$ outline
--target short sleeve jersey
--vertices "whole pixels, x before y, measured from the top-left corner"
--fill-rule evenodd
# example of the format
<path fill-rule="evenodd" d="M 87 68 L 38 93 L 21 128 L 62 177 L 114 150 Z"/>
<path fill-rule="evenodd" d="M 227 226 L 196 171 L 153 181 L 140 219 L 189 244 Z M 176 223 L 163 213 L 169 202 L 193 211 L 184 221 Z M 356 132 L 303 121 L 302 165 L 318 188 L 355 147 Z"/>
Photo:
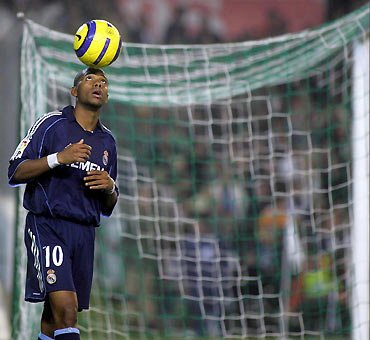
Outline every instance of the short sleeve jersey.
<path fill-rule="evenodd" d="M 21 163 L 28 160 L 40 158 L 61 151 L 68 146 L 78 142 L 83 139 L 83 143 L 92 146 L 90 159 L 84 163 L 77 162 L 69 165 L 61 165 L 44 173 L 40 176 L 27 182 L 23 204 L 26 209 L 36 214 L 57 217 L 75 221 L 79 223 L 96 226 L 100 224 L 100 217 L 102 213 L 101 204 L 104 194 L 101 190 L 93 190 L 86 187 L 83 179 L 88 171 L 95 170 L 106 170 L 115 181 L 117 176 L 117 152 L 115 139 L 110 131 L 98 121 L 96 129 L 92 132 L 84 130 L 75 119 L 72 106 L 67 106 L 61 111 L 52 112 L 44 115 L 35 122 L 18 146 L 10 160 L 8 172 L 9 185 L 14 186 L 21 184 L 13 181 L 14 174 Z M 109 216 L 112 211 L 104 212 Z M 116 193 L 119 194 L 116 186 Z"/>

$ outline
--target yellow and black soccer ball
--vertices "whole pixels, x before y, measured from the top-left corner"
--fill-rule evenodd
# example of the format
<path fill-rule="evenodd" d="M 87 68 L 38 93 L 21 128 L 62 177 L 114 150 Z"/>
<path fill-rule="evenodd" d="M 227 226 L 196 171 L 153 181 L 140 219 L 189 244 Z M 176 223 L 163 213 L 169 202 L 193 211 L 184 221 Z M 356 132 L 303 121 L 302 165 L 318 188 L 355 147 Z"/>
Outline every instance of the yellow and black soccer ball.
<path fill-rule="evenodd" d="M 79 27 L 76 33 L 73 46 L 77 56 L 83 63 L 90 67 L 101 68 L 112 64 L 120 55 L 122 48 L 122 40 L 118 29 L 112 24 L 104 20 L 91 20 Z"/>

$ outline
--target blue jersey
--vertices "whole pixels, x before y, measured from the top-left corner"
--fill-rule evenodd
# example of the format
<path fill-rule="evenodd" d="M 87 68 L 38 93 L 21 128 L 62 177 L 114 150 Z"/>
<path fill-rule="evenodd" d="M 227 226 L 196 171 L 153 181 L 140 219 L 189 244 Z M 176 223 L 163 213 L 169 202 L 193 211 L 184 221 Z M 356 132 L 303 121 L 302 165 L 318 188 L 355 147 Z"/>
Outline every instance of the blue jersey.
<path fill-rule="evenodd" d="M 117 152 L 115 140 L 110 131 L 99 122 L 94 132 L 84 130 L 75 119 L 72 106 L 67 106 L 63 110 L 49 113 L 38 119 L 30 129 L 25 137 L 18 146 L 10 160 L 8 172 L 9 185 L 14 186 L 21 184 L 13 181 L 14 174 L 21 163 L 27 160 L 40 158 L 61 151 L 68 146 L 84 139 L 83 143 L 92 146 L 90 159 L 84 163 L 77 162 L 69 165 L 61 165 L 44 173 L 40 176 L 27 182 L 23 204 L 26 209 L 37 215 L 51 216 L 69 220 L 84 224 L 96 226 L 100 224 L 101 206 L 101 200 L 105 198 L 102 190 L 93 190 L 86 187 L 83 179 L 89 170 L 106 170 L 114 181 L 117 176 Z M 116 193 L 119 194 L 116 186 Z M 111 210 L 108 215 L 112 214 Z"/>

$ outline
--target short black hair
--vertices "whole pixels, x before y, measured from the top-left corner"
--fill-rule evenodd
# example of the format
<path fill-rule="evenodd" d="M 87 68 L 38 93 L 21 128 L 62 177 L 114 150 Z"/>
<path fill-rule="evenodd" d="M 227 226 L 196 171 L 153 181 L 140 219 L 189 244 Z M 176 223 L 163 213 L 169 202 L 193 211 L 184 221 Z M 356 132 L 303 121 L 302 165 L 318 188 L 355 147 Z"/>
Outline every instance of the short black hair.
<path fill-rule="evenodd" d="M 85 76 L 89 74 L 93 74 L 102 73 L 107 79 L 107 77 L 104 71 L 101 69 L 91 67 L 87 67 L 89 68 L 86 68 L 81 71 L 75 76 L 73 86 L 77 86 L 81 79 Z"/>

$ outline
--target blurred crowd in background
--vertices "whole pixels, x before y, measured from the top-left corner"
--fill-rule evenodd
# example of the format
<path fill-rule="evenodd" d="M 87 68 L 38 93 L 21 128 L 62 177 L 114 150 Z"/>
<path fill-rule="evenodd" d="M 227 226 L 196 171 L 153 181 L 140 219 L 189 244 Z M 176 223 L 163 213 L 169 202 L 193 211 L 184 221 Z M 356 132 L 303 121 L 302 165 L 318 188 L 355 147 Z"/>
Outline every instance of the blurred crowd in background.
<path fill-rule="evenodd" d="M 305 0 L 295 9 L 296 0 L 268 1 L 202 0 L 112 0 L 108 1 L 74 0 L 3 0 L 0 5 L 0 40 L 17 44 L 9 35 L 17 24 L 16 13 L 23 12 L 25 17 L 58 31 L 73 34 L 82 23 L 92 19 L 104 19 L 114 23 L 121 33 L 124 41 L 135 43 L 162 44 L 208 44 L 261 39 L 311 28 L 340 17 L 368 2 L 363 0 Z M 280 290 L 282 262 L 283 232 L 293 208 L 303 213 L 307 208 L 307 198 L 303 194 L 292 203 L 283 198 L 272 199 L 272 192 L 289 192 L 283 179 L 272 188 L 268 174 L 269 170 L 262 163 L 256 165 L 259 180 L 251 183 L 246 180 L 252 176 L 243 170 L 229 166 L 223 156 L 222 146 L 200 142 L 194 148 L 195 154 L 190 154 L 188 150 L 173 150 L 173 145 L 164 142 L 156 152 L 156 179 L 165 184 L 166 179 L 181 178 L 182 183 L 173 194 L 177 200 L 183 202 L 184 215 L 199 219 L 199 229 L 207 236 L 203 242 L 205 248 L 204 275 L 227 275 L 235 270 L 235 262 L 225 263 L 221 273 L 207 267 L 212 263 L 206 260 L 221 251 L 241 260 L 243 275 L 253 277 L 259 274 L 263 276 L 263 292 L 274 294 Z M 308 257 L 292 283 L 292 291 L 301 291 L 304 284 L 308 298 L 304 300 L 295 292 L 289 302 L 293 311 L 299 307 L 313 309 L 308 313 L 318 313 L 318 306 L 333 301 L 335 310 L 337 304 L 344 304 L 343 311 L 339 316 L 328 314 L 326 327 L 334 331 L 348 326 L 348 298 L 344 295 L 346 254 L 342 251 L 335 252 L 336 259 L 327 255 L 332 251 L 324 236 L 320 241 L 320 248 L 304 249 L 309 253 L 315 254 L 315 258 Z M 302 129 L 308 120 L 312 125 L 307 128 L 318 132 L 313 138 L 316 145 L 325 146 L 330 138 L 331 145 L 339 145 L 349 136 L 348 126 L 338 126 L 327 133 L 328 124 L 322 112 L 323 104 L 327 99 L 319 96 L 325 92 L 324 88 L 310 97 L 297 96 L 288 104 L 276 99 L 277 112 L 292 112 L 293 129 Z M 217 318 L 224 307 L 218 302 L 219 290 L 210 284 L 200 288 L 191 260 L 182 264 L 189 276 L 187 295 L 191 297 L 189 305 L 189 314 L 200 315 L 198 299 L 200 295 L 213 296 L 204 307 L 207 314 Z M 12 83 L 1 91 L 9 115 L 16 117 L 18 110 L 17 72 L 18 61 L 13 57 L 9 68 L 14 70 Z M 337 237 L 344 238 L 349 216 L 346 207 L 332 215 L 319 217 L 320 228 L 329 229 L 336 225 L 344 232 Z M 3 276 L 11 276 L 12 248 L 8 246 L 1 247 L 3 252 L 0 279 L 5 285 L 7 293 L 11 294 L 11 279 Z M 304 158 L 287 159 L 283 157 L 277 161 L 276 166 L 282 174 L 296 169 L 306 171 L 307 162 Z M 219 335 L 219 324 L 203 324 L 195 317 L 191 326 L 198 335 L 213 334 Z M 312 232 L 310 219 L 301 218 L 301 237 L 306 239 L 305 245 L 317 244 L 317 237 Z M 1 172 L 5 178 L 7 162 L 16 145 L 12 136 L 10 147 L 2 150 Z M 344 167 L 335 172 L 330 186 L 351 181 Z M 332 165 L 345 163 L 348 149 L 336 148 L 332 155 Z M 261 292 L 256 280 L 243 285 L 241 294 L 257 295 Z M 348 193 L 343 189 L 333 195 L 334 203 L 346 203 Z M 214 223 L 216 215 L 219 221 L 232 220 L 231 230 L 219 232 L 221 227 Z M 323 286 L 322 296 L 315 296 L 310 286 L 314 280 Z M 0 184 L 5 196 L 13 200 L 15 195 L 6 188 L 6 179 L 2 178 Z M 188 259 L 194 256 L 194 245 L 189 242 L 183 245 Z M 228 282 L 225 296 L 234 297 L 236 282 Z M 338 106 L 332 114 L 338 117 L 338 121 L 343 121 L 345 114 L 344 107 Z M 322 168 L 328 167 L 326 155 L 317 155 L 316 163 Z M 241 314 L 239 303 L 229 304 L 227 313 Z M 267 303 L 265 313 L 274 312 L 279 307 L 275 302 Z M 343 282 L 333 282 L 332 263 L 335 259 L 336 277 L 343 277 Z M 275 145 L 276 151 L 284 152 L 285 140 L 277 140 Z M 7 219 L 7 228 L 2 227 L 0 236 L 10 233 L 14 229 Z M 295 190 L 304 189 L 307 179 L 297 179 Z M 328 187 L 327 174 L 318 179 L 319 186 Z M 295 92 L 299 93 L 307 90 L 307 85 L 298 83 Z M 155 134 L 163 137 L 170 132 L 163 126 Z M 262 158 L 267 149 L 262 145 L 255 145 Z M 328 200 L 318 201 L 323 211 L 328 210 Z M 251 305 L 245 306 L 250 312 L 259 308 L 251 299 Z M 213 110 L 216 119 L 223 116 L 222 108 Z M 248 326 L 255 329 L 262 329 L 252 318 Z M 164 109 L 157 117 L 168 119 L 169 113 Z M 271 320 L 267 322 L 274 331 L 279 321 Z M 223 126 L 214 127 L 215 136 L 222 133 Z M 266 123 L 258 128 L 261 136 L 268 127 Z M 146 116 L 151 114 L 141 109 L 134 114 Z M 170 303 L 166 313 L 171 315 L 174 305 Z M 275 88 L 275 98 L 281 98 L 279 88 Z M 312 79 L 311 88 L 315 87 L 320 79 Z M 265 115 L 263 108 L 257 108 L 253 111 Z M 307 269 L 311 276 L 305 278 L 303 268 Z M 16 135 L 16 123 L 13 118 L 14 130 L 7 126 Z M 204 113 L 201 107 L 196 114 L 200 116 Z M 9 96 L 8 89 L 13 89 L 13 95 Z M 221 245 L 215 246 L 214 237 Z M 297 322 L 291 327 L 300 328 Z M 179 293 L 174 289 L 169 295 Z M 195 178 L 196 190 L 191 179 Z M 220 162 L 214 162 L 220 154 Z M 0 218 L 5 219 L 5 214 L 1 213 Z M 152 304 L 148 309 L 156 310 Z M 145 189 L 140 195 L 146 196 Z M 316 328 L 316 324 L 306 326 Z"/>
<path fill-rule="evenodd" d="M 3 21 L 6 15 L 14 17 L 17 12 L 24 12 L 26 17 L 46 26 L 66 33 L 73 34 L 81 24 L 89 20 L 103 18 L 115 24 L 121 33 L 124 41 L 140 43 L 187 44 L 205 44 L 259 39 L 299 31 L 317 26 L 321 23 L 336 19 L 367 2 L 363 0 L 311 0 L 299 2 L 292 0 L 279 0 L 275 1 L 265 0 L 242 1 L 238 0 L 162 0 L 158 1 L 142 0 L 128 0 L 92 1 L 84 0 L 79 1 L 67 0 L 2 0 Z M 2 24 L 6 29 L 6 21 Z"/>

